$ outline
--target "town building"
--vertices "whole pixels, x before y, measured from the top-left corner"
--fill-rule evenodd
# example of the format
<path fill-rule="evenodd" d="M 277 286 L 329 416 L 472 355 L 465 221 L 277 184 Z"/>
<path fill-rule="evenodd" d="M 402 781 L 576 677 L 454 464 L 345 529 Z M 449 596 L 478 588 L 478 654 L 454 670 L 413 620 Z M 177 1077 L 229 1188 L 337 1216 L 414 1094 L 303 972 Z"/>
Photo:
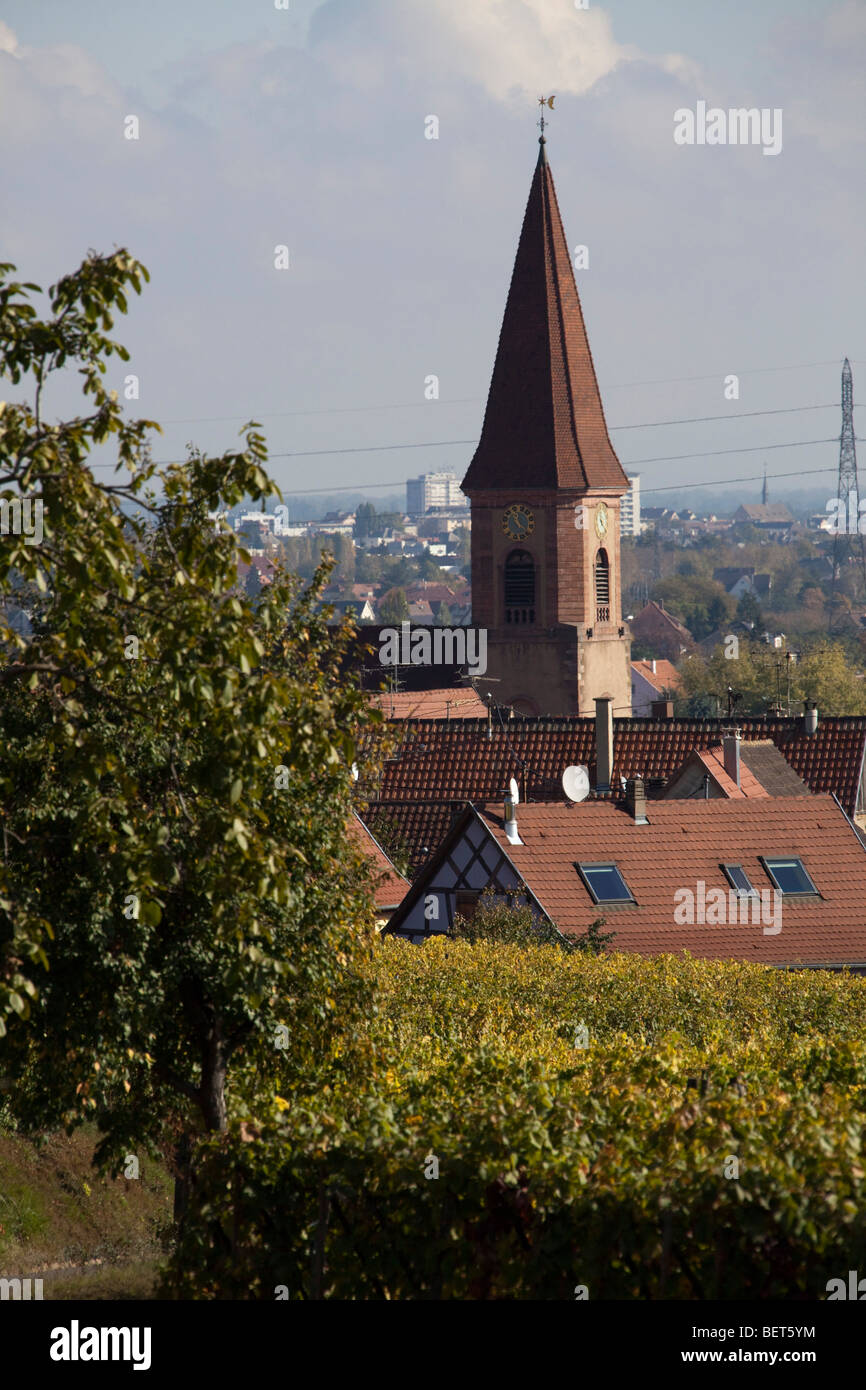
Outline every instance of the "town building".
<path fill-rule="evenodd" d="M 837 803 L 828 795 L 743 799 L 646 801 L 641 780 L 632 781 L 625 803 L 466 805 L 391 917 L 386 930 L 418 943 L 452 928 L 455 916 L 472 917 L 485 890 L 501 901 L 528 906 L 537 921 L 557 928 L 567 939 L 581 936 L 598 920 L 614 937 L 609 949 L 650 956 L 686 951 L 702 959 L 740 959 L 776 967 L 866 970 L 866 928 L 859 896 L 866 866 L 866 847 Z"/>
<path fill-rule="evenodd" d="M 472 505 L 471 562 L 474 624 L 487 631 L 488 671 L 500 702 L 525 714 L 591 714 L 596 696 L 608 695 L 621 712 L 631 709 L 630 640 L 620 609 L 620 502 L 630 483 L 610 442 L 571 261 L 542 134 L 503 318 L 481 436 L 461 487 Z"/>
<path fill-rule="evenodd" d="M 408 515 L 415 517 L 422 516 L 435 507 L 448 509 L 466 507 L 466 499 L 462 492 L 456 475 L 450 472 L 431 472 L 406 481 L 406 507 Z"/>
<path fill-rule="evenodd" d="M 749 524 L 760 530 L 777 533 L 788 533 L 795 524 L 795 519 L 786 505 L 782 503 L 742 504 L 733 515 L 733 524 Z"/>
<path fill-rule="evenodd" d="M 683 654 L 692 650 L 695 644 L 691 634 L 687 628 L 658 602 L 651 601 L 630 621 L 633 639 L 652 649 L 658 656 L 673 662 L 678 661 Z"/>
<path fill-rule="evenodd" d="M 638 660 L 631 663 L 632 681 L 632 715 L 638 718 L 647 718 L 653 715 L 653 706 L 681 688 L 681 680 L 679 673 L 670 661 L 663 659 Z"/>
<path fill-rule="evenodd" d="M 629 475 L 629 488 L 622 496 L 620 502 L 620 531 L 622 536 L 626 535 L 636 537 L 641 534 L 640 475 Z"/>

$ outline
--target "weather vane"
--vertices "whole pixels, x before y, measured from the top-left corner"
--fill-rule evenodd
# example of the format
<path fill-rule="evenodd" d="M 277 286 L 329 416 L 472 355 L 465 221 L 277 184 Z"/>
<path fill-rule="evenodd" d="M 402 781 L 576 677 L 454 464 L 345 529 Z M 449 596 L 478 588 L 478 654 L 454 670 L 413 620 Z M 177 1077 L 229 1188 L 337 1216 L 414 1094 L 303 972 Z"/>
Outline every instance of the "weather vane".
<path fill-rule="evenodd" d="M 539 104 L 542 108 L 542 112 L 541 117 L 538 123 L 541 129 L 541 139 L 544 140 L 545 119 L 543 112 L 545 105 L 552 111 L 554 108 L 555 95 L 548 98 L 543 96 L 538 99 Z"/>

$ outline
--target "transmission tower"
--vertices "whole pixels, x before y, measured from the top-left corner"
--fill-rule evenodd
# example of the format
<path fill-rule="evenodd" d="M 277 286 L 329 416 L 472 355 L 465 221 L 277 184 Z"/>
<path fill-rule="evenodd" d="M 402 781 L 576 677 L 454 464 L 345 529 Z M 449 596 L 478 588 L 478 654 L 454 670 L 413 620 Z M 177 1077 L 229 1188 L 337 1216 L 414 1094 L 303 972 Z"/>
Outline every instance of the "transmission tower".
<path fill-rule="evenodd" d="M 846 624 L 847 611 L 843 599 L 843 578 L 853 564 L 857 567 L 858 579 L 863 585 L 862 595 L 866 598 L 866 550 L 860 529 L 859 492 L 853 419 L 853 387 L 850 363 L 846 357 L 842 372 L 842 427 L 840 439 L 840 456 L 836 496 L 841 504 L 834 537 L 832 562 L 833 575 L 829 609 L 829 631 L 831 635 L 839 632 Z"/>

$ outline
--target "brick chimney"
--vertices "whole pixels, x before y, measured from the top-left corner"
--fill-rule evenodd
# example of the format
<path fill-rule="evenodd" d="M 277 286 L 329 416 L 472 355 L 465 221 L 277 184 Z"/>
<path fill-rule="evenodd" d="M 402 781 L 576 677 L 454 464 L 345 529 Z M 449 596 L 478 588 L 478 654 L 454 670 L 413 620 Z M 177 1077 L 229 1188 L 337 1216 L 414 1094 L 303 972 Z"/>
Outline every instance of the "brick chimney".
<path fill-rule="evenodd" d="M 596 697 L 596 790 L 604 793 L 610 790 L 613 765 L 613 732 L 612 699 L 608 697 Z"/>
<path fill-rule="evenodd" d="M 656 720 L 673 720 L 673 701 L 669 700 L 657 700 L 651 702 L 651 717 Z"/>
<path fill-rule="evenodd" d="M 740 784 L 740 743 L 739 732 L 733 735 L 723 737 L 722 744 L 724 768 L 727 773 L 739 788 Z"/>
<path fill-rule="evenodd" d="M 636 776 L 627 780 L 626 787 L 625 800 L 627 809 L 634 819 L 636 824 L 647 824 L 645 785 L 643 777 Z"/>

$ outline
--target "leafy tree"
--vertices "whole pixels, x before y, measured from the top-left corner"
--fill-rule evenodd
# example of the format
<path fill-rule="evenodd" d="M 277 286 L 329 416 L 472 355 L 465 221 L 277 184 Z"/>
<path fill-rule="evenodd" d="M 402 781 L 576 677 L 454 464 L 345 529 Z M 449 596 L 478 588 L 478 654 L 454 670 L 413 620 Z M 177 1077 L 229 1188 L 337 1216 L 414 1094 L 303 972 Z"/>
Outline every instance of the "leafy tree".
<path fill-rule="evenodd" d="M 452 625 L 453 621 L 451 610 L 447 602 L 441 602 L 436 620 L 438 626 L 449 627 Z"/>
<path fill-rule="evenodd" d="M 593 955 L 604 954 L 607 946 L 615 937 L 615 933 L 604 933 L 601 929 L 605 924 L 604 918 L 596 919 L 583 935 L 577 938 L 565 937 L 555 926 L 537 918 L 527 904 L 517 901 L 519 895 L 516 890 L 508 893 L 502 899 L 491 886 L 483 892 L 470 919 L 459 915 L 455 919 L 451 934 L 456 939 L 467 941 L 523 945 L 552 945 L 566 951 L 576 951 Z"/>
<path fill-rule="evenodd" d="M 760 606 L 754 594 L 747 591 L 742 594 L 737 604 L 736 617 L 739 621 L 753 625 L 758 632 L 763 631 L 764 621 Z"/>
<path fill-rule="evenodd" d="M 721 648 L 708 661 L 696 656 L 682 663 L 680 669 L 685 695 L 702 714 L 700 702 L 718 696 L 723 711 L 726 707 L 724 696 L 729 684 L 743 695 L 737 710 L 744 714 L 763 714 L 780 692 L 783 704 L 787 701 L 789 676 L 792 710 L 798 712 L 806 700 L 814 700 L 820 711 L 830 715 L 866 713 L 866 695 L 858 667 L 849 661 L 841 644 L 833 642 L 803 650 L 796 662 L 787 663 L 784 653 L 764 643 L 740 641 L 736 659 L 726 659 Z"/>
<path fill-rule="evenodd" d="M 374 519 L 376 515 L 375 506 L 370 502 L 361 502 L 356 509 L 355 516 L 354 535 L 356 539 L 362 539 L 379 533 L 373 530 Z"/>
<path fill-rule="evenodd" d="M 687 627 L 697 641 L 701 640 L 716 628 L 727 622 L 733 612 L 734 602 L 725 592 L 722 586 L 709 578 L 698 576 L 669 575 L 654 586 L 652 598 L 661 603 Z"/>
<path fill-rule="evenodd" d="M 257 568 L 254 564 L 250 564 L 244 583 L 244 590 L 248 598 L 254 600 L 261 593 L 262 587 L 261 578 Z"/>
<path fill-rule="evenodd" d="M 409 618 L 409 608 L 404 588 L 397 587 L 388 590 L 383 596 L 379 604 L 379 613 L 380 621 L 384 624 L 396 625 Z"/>
<path fill-rule="evenodd" d="M 0 867 L 0 1018 L 13 1017 L 0 1052 L 14 1118 L 34 1129 L 95 1119 L 103 1135 L 97 1158 L 117 1170 L 125 1152 L 166 1143 L 166 1136 L 224 1130 L 237 1099 L 229 1078 L 246 1078 L 248 1095 L 278 1071 L 282 1091 L 314 1091 L 322 1066 L 345 1067 L 368 1002 L 356 961 L 374 927 L 365 867 L 346 836 L 356 729 L 378 719 L 339 673 L 346 635 L 329 632 L 316 610 L 328 570 L 321 566 L 309 590 L 280 572 L 252 606 L 236 589 L 238 559 L 250 560 L 227 528 L 215 533 L 209 512 L 279 493 L 264 471 L 265 444 L 253 423 L 245 428 L 243 449 L 211 459 L 193 450 L 187 462 L 160 470 L 148 458 L 149 420 L 127 421 L 103 380 L 111 356 L 128 357 L 107 335 L 130 286 L 138 293 L 147 271 L 122 250 L 88 259 L 51 289 L 46 319 L 29 302 L 39 289 L 0 272 L 0 369 L 10 380 L 34 384 L 33 399 L 6 405 L 0 417 L 0 487 L 39 498 L 45 508 L 42 545 L 11 534 L 0 549 L 0 598 L 24 582 L 42 593 L 42 610 L 31 640 L 2 624 L 8 659 L 0 671 L 0 774 L 4 852 Z M 91 410 L 65 423 L 47 423 L 44 391 L 62 367 L 78 366 Z M 89 449 L 113 441 L 130 479 L 97 480 L 88 464 Z"/>

